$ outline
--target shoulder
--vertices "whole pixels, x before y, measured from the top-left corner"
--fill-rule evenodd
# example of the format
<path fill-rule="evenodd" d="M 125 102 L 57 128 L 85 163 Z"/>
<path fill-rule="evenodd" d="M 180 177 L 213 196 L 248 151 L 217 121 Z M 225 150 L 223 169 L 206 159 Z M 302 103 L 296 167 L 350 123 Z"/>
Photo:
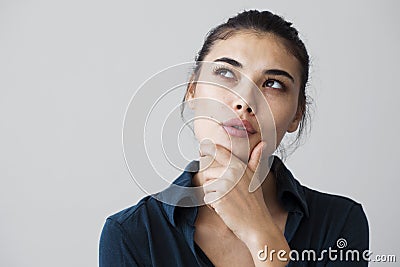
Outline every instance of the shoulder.
<path fill-rule="evenodd" d="M 146 196 L 140 200 L 134 205 L 109 216 L 107 218 L 104 224 L 101 234 L 99 246 L 100 266 L 114 266 L 115 262 L 119 262 L 123 259 L 122 261 L 128 263 L 129 266 L 137 266 L 137 262 L 142 262 L 150 264 L 147 255 L 149 255 L 148 247 L 151 224 L 155 217 L 162 218 L 162 212 L 158 202 L 152 196 Z"/>
<path fill-rule="evenodd" d="M 160 203 L 150 195 L 148 195 L 139 200 L 136 204 L 115 213 L 107 217 L 105 227 L 110 226 L 119 228 L 124 231 L 128 234 L 135 233 L 135 237 L 138 237 L 137 228 L 146 228 L 150 224 L 157 218 L 159 219 L 164 217 L 164 215 Z"/>
<path fill-rule="evenodd" d="M 125 243 L 126 244 L 142 244 L 148 242 L 148 234 L 146 229 L 149 229 L 151 224 L 156 220 L 158 220 L 164 217 L 162 210 L 160 207 L 160 203 L 151 196 L 145 196 L 134 205 L 117 212 L 107 217 L 102 232 L 102 239 L 107 240 L 111 240 Z"/>
<path fill-rule="evenodd" d="M 278 196 L 283 203 L 287 205 L 289 210 L 299 210 L 300 207 L 308 219 L 317 221 L 319 220 L 323 220 L 336 223 L 341 222 L 351 215 L 350 219 L 357 219 L 355 218 L 351 218 L 357 215 L 365 217 L 361 204 L 350 198 L 345 196 L 323 192 L 308 187 L 300 183 L 280 159 L 279 157 L 275 156 L 271 167 L 271 169 L 276 176 Z"/>
<path fill-rule="evenodd" d="M 353 216 L 357 214 L 361 216 L 366 217 L 362 205 L 360 203 L 349 197 L 341 195 L 328 193 L 309 188 L 305 186 L 301 185 L 303 190 L 306 201 L 311 215 L 316 216 L 314 215 L 330 214 L 333 216 L 340 216 L 344 220 L 351 215 Z"/>
<path fill-rule="evenodd" d="M 147 213 L 147 207 L 148 205 L 152 205 L 150 196 L 146 196 L 141 199 L 135 204 L 129 207 L 119 211 L 111 215 L 106 218 L 117 223 L 121 225 L 126 225 L 129 221 L 136 220 L 140 220 L 143 215 Z"/>
<path fill-rule="evenodd" d="M 305 198 L 310 210 L 310 212 L 315 211 L 323 210 L 332 212 L 338 215 L 339 214 L 343 215 L 349 213 L 354 209 L 358 209 L 362 208 L 361 204 L 349 197 L 337 194 L 328 193 L 320 191 L 301 185 L 304 193 Z"/>
<path fill-rule="evenodd" d="M 349 197 L 340 195 L 322 192 L 305 186 L 300 186 L 303 188 L 305 197 L 309 211 L 309 215 L 308 222 L 315 227 L 322 230 L 329 235 L 337 239 L 342 238 L 346 239 L 350 246 L 364 249 L 368 248 L 369 238 L 369 229 L 367 217 L 361 204 Z"/>

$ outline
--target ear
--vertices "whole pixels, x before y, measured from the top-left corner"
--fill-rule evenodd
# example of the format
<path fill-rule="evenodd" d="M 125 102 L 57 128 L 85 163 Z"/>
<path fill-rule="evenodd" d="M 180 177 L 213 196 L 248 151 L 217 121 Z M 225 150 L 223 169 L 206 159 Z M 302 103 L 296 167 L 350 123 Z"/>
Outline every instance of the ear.
<path fill-rule="evenodd" d="M 302 118 L 303 113 L 303 109 L 302 111 L 301 107 L 298 107 L 297 111 L 292 121 L 289 125 L 287 132 L 291 133 L 296 131 L 298 128 Z"/>
<path fill-rule="evenodd" d="M 189 108 L 193 110 L 195 108 L 194 101 L 191 100 L 194 100 L 195 96 L 194 97 L 195 93 L 196 85 L 194 81 L 194 74 L 193 74 L 190 79 L 188 85 L 185 96 L 185 101 L 189 102 L 188 103 Z"/>

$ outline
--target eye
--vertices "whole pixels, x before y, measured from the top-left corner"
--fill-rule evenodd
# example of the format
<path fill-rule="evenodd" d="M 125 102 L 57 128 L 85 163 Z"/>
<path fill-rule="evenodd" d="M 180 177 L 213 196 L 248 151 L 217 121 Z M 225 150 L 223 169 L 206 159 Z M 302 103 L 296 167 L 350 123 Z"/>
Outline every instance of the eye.
<path fill-rule="evenodd" d="M 225 68 L 218 68 L 214 71 L 216 74 L 228 79 L 236 79 L 236 77 L 234 73 L 230 70 Z"/>
<path fill-rule="evenodd" d="M 268 87 L 280 90 L 283 90 L 284 89 L 284 85 L 279 81 L 271 79 L 270 79 L 266 81 L 265 81 L 263 85 L 263 87 Z"/>

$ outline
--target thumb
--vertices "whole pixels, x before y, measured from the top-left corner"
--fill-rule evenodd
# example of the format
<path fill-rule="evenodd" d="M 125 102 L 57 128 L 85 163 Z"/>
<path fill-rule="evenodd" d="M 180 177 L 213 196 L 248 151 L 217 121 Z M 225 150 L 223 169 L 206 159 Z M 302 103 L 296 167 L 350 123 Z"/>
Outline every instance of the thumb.
<path fill-rule="evenodd" d="M 262 141 L 256 145 L 251 154 L 250 157 L 248 164 L 248 168 L 249 167 L 251 171 L 255 172 L 260 161 L 260 160 L 265 143 L 266 142 Z"/>

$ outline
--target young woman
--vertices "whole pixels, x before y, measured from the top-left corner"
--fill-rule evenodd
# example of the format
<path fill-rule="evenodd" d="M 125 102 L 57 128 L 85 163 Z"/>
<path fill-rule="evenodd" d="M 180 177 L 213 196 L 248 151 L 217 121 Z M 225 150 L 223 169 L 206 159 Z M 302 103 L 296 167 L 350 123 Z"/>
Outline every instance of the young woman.
<path fill-rule="evenodd" d="M 192 162 L 187 170 L 198 169 L 194 172 L 186 171 L 173 182 L 186 187 L 200 186 L 204 188 L 204 205 L 191 207 L 173 206 L 159 201 L 151 196 L 145 197 L 134 206 L 109 217 L 104 226 L 100 242 L 100 266 L 326 266 L 367 266 L 369 238 L 368 222 L 360 204 L 348 198 L 319 192 L 301 185 L 284 165 L 280 158 L 272 154 L 287 133 L 298 131 L 298 137 L 303 132 L 308 114 L 306 88 L 309 70 L 309 59 L 307 51 L 296 30 L 290 23 L 267 11 L 244 11 L 210 31 L 196 59 L 199 67 L 195 69 L 192 78 L 202 76 L 201 62 L 213 62 L 217 67 L 212 69 L 212 73 L 227 84 L 237 82 L 239 74 L 248 78 L 263 96 L 258 98 L 251 87 L 241 88 L 239 95 L 206 83 L 196 83 L 194 78 L 187 89 L 185 100 L 194 104 L 189 107 L 194 110 L 203 108 L 195 104 L 197 99 L 212 99 L 230 108 L 237 117 L 218 123 L 207 120 L 197 120 L 193 126 L 197 140 L 213 140 L 214 145 L 203 141 L 200 148 L 201 160 Z M 273 117 L 275 136 L 275 143 L 272 150 L 270 142 L 261 136 L 265 122 L 260 114 L 263 105 L 267 105 Z M 266 177 L 259 177 L 260 185 L 253 190 L 249 190 L 253 178 L 259 171 L 263 161 L 273 162 Z"/>

